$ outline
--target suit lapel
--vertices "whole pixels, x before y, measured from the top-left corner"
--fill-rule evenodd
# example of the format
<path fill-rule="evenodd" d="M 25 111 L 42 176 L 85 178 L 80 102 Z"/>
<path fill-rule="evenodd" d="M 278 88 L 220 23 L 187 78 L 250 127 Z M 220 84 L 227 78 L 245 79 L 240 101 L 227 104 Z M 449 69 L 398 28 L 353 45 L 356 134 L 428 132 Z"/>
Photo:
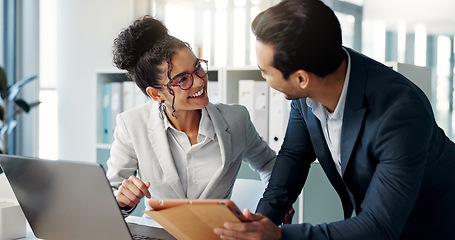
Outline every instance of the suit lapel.
<path fill-rule="evenodd" d="M 343 174 L 344 174 L 352 153 L 355 144 L 362 126 L 365 113 L 365 109 L 349 110 L 345 108 L 345 115 L 343 119 L 343 126 L 341 138 L 341 169 Z"/>
<path fill-rule="evenodd" d="M 351 51 L 353 50 L 348 49 L 351 60 L 351 72 L 345 106 L 345 112 L 344 110 L 341 138 L 341 166 L 343 175 L 351 157 L 354 146 L 356 144 L 361 128 L 362 128 L 366 110 L 364 106 L 365 80 L 366 76 L 365 69 L 362 62 L 360 61 L 358 53 Z"/>
<path fill-rule="evenodd" d="M 312 113 L 312 109 L 306 105 L 306 98 L 298 100 L 301 102 L 301 107 L 307 108 L 302 111 L 305 115 L 305 118 L 307 123 L 310 135 L 314 150 L 320 164 L 327 176 L 329 180 L 337 191 L 341 191 L 344 187 L 342 180 L 336 168 L 324 137 L 320 123 L 316 116 Z"/>
<path fill-rule="evenodd" d="M 324 137 L 320 123 L 320 122 L 317 118 L 312 112 L 311 108 L 306 106 L 306 99 L 300 99 L 301 106 L 306 109 L 302 109 L 308 128 L 315 153 L 321 166 L 326 174 L 327 177 L 334 188 L 339 195 L 342 202 L 344 213 L 344 218 L 349 218 L 352 211 L 352 204 L 351 204 L 348 192 L 341 177 L 336 168 L 331 154 Z"/>
<path fill-rule="evenodd" d="M 154 104 L 149 118 L 148 127 L 148 135 L 149 139 L 152 144 L 155 153 L 158 161 L 163 171 L 162 181 L 169 184 L 175 192 L 179 198 L 186 198 L 186 195 L 183 190 L 178 173 L 176 169 L 174 161 L 172 156 L 167 138 L 167 134 L 164 125 L 163 120 L 159 119 L 158 114 L 158 108 L 156 104 Z"/>
<path fill-rule="evenodd" d="M 216 107 L 211 103 L 209 103 L 206 108 L 212 122 L 218 142 L 220 146 L 221 160 L 221 167 L 214 173 L 211 179 L 202 193 L 200 198 L 205 198 L 214 190 L 214 186 L 218 183 L 229 169 L 229 167 L 233 160 L 232 155 L 231 134 L 227 132 L 228 126 L 224 119 L 221 115 Z"/>

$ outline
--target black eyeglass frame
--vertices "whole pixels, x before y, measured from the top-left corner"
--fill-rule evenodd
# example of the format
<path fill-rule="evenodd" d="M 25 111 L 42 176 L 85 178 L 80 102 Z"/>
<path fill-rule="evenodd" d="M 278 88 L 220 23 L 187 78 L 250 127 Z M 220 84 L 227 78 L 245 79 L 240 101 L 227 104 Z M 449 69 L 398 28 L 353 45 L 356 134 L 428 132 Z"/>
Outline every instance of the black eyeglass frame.
<path fill-rule="evenodd" d="M 165 87 L 179 87 L 183 90 L 187 90 L 191 88 L 193 84 L 194 80 L 193 74 L 194 75 L 195 74 L 201 79 L 207 76 L 208 72 L 208 60 L 201 59 L 197 59 L 197 62 L 196 67 L 193 72 L 175 76 L 170 82 L 173 82 L 178 79 L 178 84 L 159 84 L 152 86 L 156 88 L 167 86 Z M 187 81 L 189 77 L 190 80 L 191 78 L 191 83 L 189 87 L 186 88 L 182 87 L 183 83 Z M 204 72 L 203 76 L 198 73 L 198 72 L 201 68 Z M 201 66 L 201 62 L 204 62 L 206 65 L 206 69 L 205 69 Z M 183 78 L 188 75 L 190 76 L 186 79 L 182 81 Z"/>

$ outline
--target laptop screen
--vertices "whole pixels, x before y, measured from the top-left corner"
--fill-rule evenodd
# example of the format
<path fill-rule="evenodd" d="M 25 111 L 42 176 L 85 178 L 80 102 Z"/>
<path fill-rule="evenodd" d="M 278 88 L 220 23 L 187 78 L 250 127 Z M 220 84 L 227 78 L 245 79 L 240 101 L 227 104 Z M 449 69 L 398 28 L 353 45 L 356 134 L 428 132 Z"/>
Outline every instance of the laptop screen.
<path fill-rule="evenodd" d="M 102 167 L 98 164 L 77 162 L 47 160 L 9 155 L 0 155 L 0 164 L 33 231 L 37 237 L 45 239 L 131 239 L 130 233 L 120 211 Z"/>

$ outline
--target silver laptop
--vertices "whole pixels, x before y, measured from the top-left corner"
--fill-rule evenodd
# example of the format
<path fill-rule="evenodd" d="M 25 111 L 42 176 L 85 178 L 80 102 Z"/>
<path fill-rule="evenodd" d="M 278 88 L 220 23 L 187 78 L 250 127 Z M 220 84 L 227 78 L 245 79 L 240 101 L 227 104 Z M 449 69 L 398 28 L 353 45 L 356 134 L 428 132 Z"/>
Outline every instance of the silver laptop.
<path fill-rule="evenodd" d="M 105 174 L 104 170 L 99 164 L 78 162 L 45 160 L 36 158 L 0 154 L 0 164 L 27 219 L 36 237 L 48 240 L 97 239 L 116 239 L 120 240 L 127 239 L 176 239 L 163 229 L 134 224 L 127 224 L 123 218 Z"/>

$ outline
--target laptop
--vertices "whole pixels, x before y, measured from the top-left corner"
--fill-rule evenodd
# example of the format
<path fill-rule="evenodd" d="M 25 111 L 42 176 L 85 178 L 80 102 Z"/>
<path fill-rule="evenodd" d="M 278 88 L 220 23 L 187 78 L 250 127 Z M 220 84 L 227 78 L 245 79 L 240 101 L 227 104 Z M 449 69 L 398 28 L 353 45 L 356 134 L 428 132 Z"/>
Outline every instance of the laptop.
<path fill-rule="evenodd" d="M 0 154 L 0 164 L 27 219 L 36 237 L 47 240 L 62 239 L 68 240 L 95 239 L 120 239 L 152 239 L 175 240 L 175 238 L 162 228 L 153 227 L 125 222 L 114 196 L 104 170 L 100 164 L 66 161 L 57 161 L 11 155 Z"/>

